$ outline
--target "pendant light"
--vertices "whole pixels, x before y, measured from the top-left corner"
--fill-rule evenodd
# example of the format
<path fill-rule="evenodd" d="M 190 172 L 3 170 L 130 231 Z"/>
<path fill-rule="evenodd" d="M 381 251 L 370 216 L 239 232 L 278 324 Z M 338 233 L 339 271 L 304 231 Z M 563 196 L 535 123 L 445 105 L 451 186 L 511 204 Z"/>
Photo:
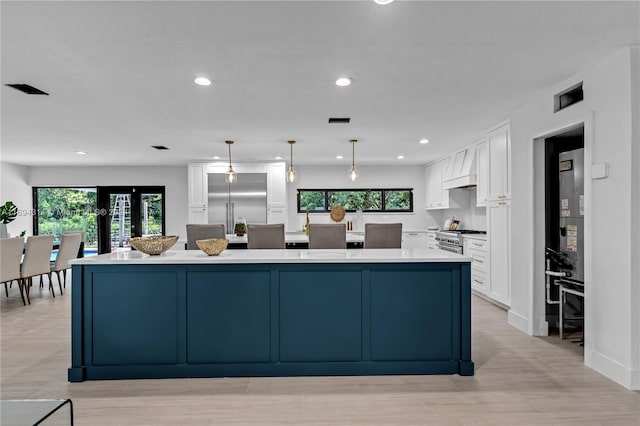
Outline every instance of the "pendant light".
<path fill-rule="evenodd" d="M 349 141 L 352 145 L 352 163 L 351 168 L 348 173 L 348 176 L 350 180 L 355 182 L 358 178 L 359 176 L 359 172 L 355 167 L 355 143 L 357 143 L 357 140 L 353 139 Z"/>
<path fill-rule="evenodd" d="M 295 181 L 297 174 L 294 168 L 293 163 L 293 145 L 297 142 L 293 140 L 291 140 L 287 142 L 290 144 L 291 151 L 290 162 L 290 166 L 286 175 L 286 180 L 288 183 L 292 183 Z"/>
<path fill-rule="evenodd" d="M 231 162 L 231 146 L 234 142 L 230 140 L 228 140 L 224 142 L 228 145 L 229 153 L 229 167 L 227 171 L 225 173 L 225 181 L 228 183 L 233 183 L 237 181 L 237 173 L 233 170 Z"/>

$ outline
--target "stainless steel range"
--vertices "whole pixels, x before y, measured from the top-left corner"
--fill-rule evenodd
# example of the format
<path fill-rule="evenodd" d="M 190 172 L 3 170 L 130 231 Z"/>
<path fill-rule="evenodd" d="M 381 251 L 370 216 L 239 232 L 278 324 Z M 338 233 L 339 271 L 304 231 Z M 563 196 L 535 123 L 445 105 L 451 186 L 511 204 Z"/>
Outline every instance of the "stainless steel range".
<path fill-rule="evenodd" d="M 450 231 L 438 231 L 435 238 L 437 242 L 438 248 L 447 251 L 459 254 L 463 254 L 463 234 L 486 234 L 486 231 L 466 230 L 454 230 Z"/>

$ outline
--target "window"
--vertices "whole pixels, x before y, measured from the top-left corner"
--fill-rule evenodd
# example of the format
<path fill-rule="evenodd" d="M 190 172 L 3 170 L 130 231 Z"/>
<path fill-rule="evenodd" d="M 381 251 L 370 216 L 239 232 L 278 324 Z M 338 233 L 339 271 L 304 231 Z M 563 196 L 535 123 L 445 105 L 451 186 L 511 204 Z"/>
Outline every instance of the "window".
<path fill-rule="evenodd" d="M 413 212 L 413 196 L 412 189 L 362 189 L 356 190 L 326 189 L 299 189 L 297 197 L 297 209 L 298 213 L 305 213 L 307 210 L 311 213 L 326 213 L 330 211 L 332 206 L 339 205 L 343 206 L 346 211 L 352 211 L 361 210 L 367 212 Z"/>
<path fill-rule="evenodd" d="M 98 230 L 97 213 L 97 192 L 95 187 L 87 188 L 57 187 L 33 187 L 33 219 L 34 235 L 54 235 L 55 241 L 59 242 L 64 231 L 73 231 L 80 230 L 85 231 L 85 248 L 96 248 L 98 239 L 97 234 Z"/>

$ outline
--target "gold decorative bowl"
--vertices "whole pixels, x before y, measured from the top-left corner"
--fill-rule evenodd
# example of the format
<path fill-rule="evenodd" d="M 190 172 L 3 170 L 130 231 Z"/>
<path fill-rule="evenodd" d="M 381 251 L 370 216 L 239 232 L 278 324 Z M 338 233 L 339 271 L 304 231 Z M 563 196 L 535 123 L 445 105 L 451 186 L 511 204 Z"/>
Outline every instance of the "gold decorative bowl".
<path fill-rule="evenodd" d="M 223 252 L 226 248 L 228 244 L 228 239 L 220 239 L 212 238 L 214 239 L 197 240 L 196 243 L 201 250 L 210 256 L 216 256 Z"/>
<path fill-rule="evenodd" d="M 151 255 L 160 255 L 166 251 L 176 243 L 179 237 L 175 235 L 171 235 L 169 236 L 161 236 L 139 237 L 134 237 L 130 239 L 131 246 L 140 252 Z"/>

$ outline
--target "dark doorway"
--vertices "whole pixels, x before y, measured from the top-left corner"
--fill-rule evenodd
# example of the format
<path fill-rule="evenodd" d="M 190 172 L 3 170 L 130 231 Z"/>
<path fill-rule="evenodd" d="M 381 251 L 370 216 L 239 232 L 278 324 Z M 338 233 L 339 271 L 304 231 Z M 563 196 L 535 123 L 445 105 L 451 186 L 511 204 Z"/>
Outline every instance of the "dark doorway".
<path fill-rule="evenodd" d="M 584 151 L 584 126 L 580 125 L 557 135 L 545 139 L 545 241 L 547 293 L 546 314 L 550 332 L 558 332 L 562 338 L 564 329 L 582 333 L 584 312 Z M 548 275 L 549 270 L 556 275 Z M 580 334 L 577 341 L 581 341 Z"/>
<path fill-rule="evenodd" d="M 97 191 L 98 233 L 98 245 L 100 254 L 121 250 L 130 250 L 130 238 L 146 235 L 165 235 L 165 186 L 98 186 Z"/>

